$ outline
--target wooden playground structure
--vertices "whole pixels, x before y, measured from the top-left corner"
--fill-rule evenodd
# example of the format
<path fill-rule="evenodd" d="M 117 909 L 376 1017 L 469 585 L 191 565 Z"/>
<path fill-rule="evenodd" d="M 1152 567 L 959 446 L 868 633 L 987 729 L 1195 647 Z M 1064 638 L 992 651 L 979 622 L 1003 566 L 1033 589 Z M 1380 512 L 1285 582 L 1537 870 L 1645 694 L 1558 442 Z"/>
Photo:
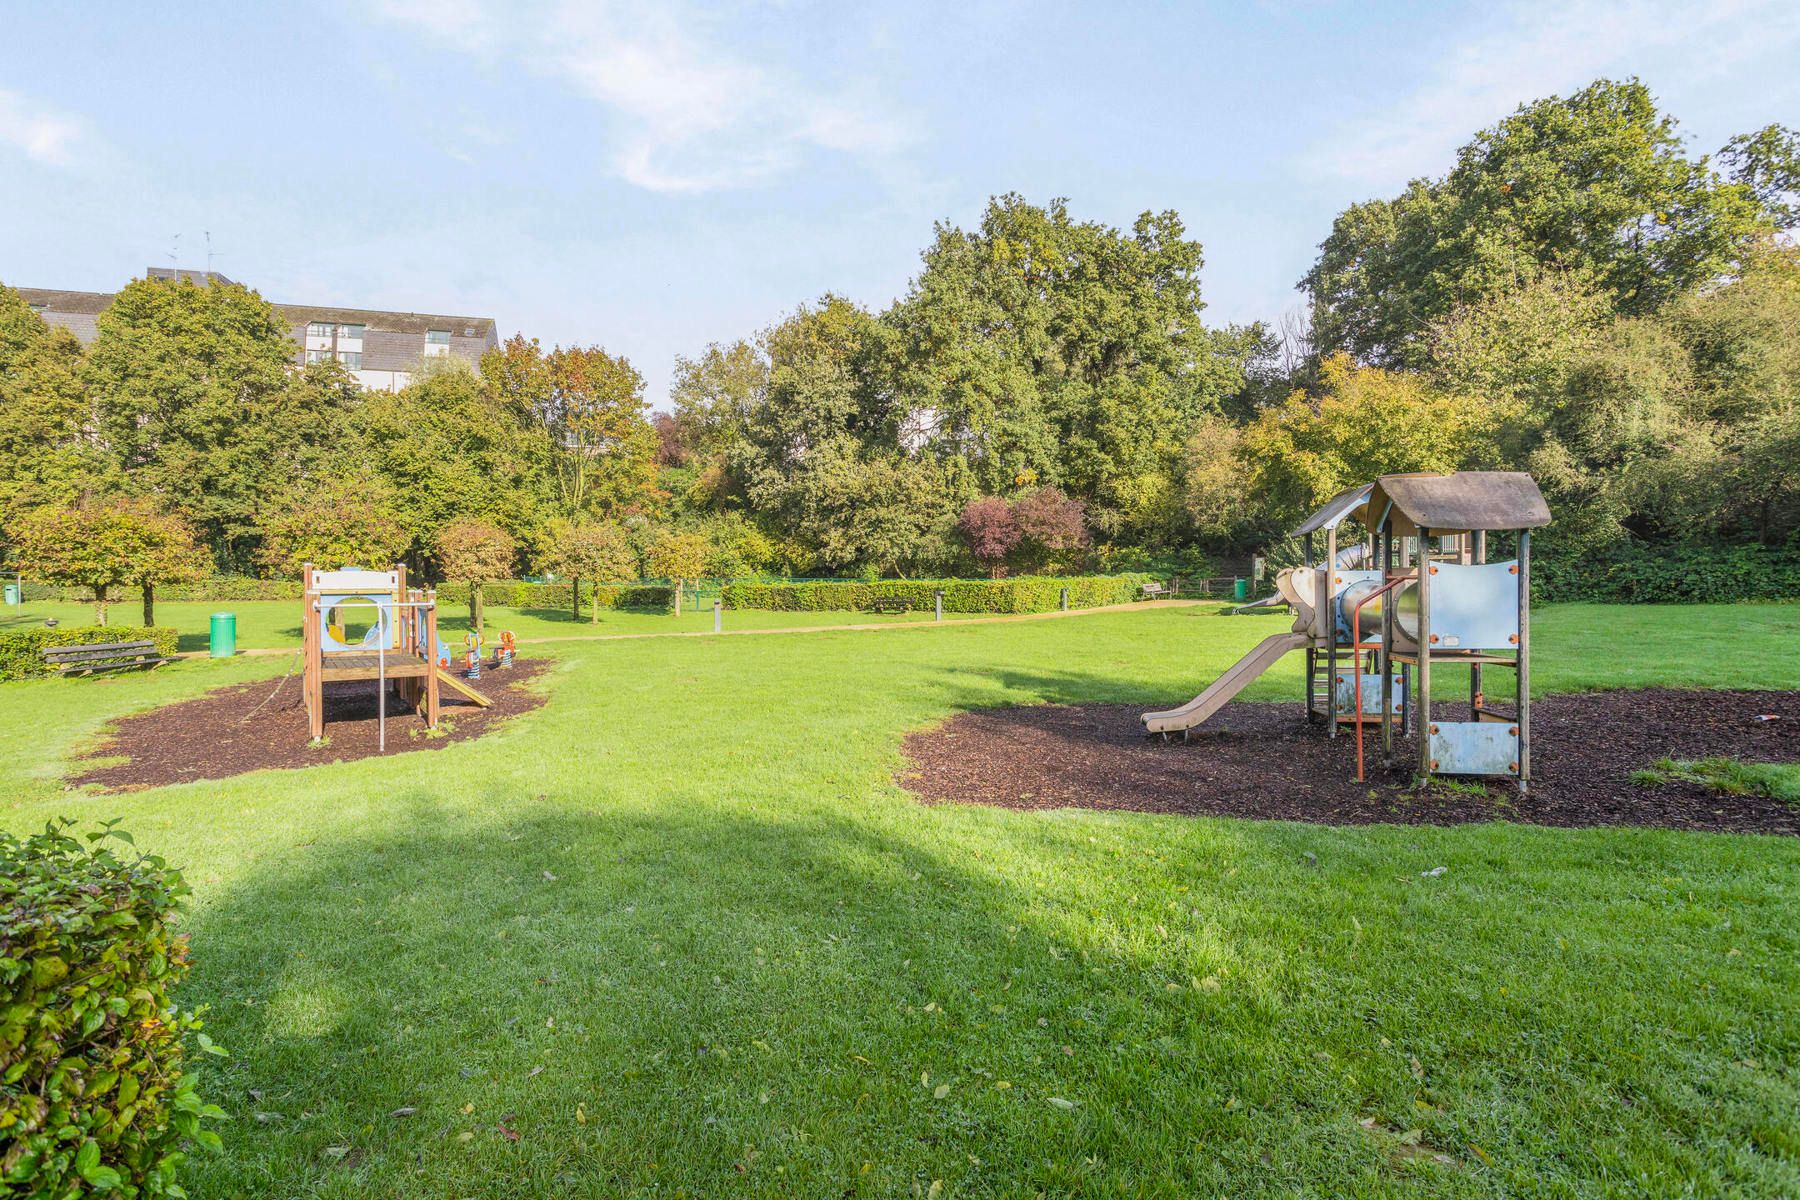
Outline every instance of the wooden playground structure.
<path fill-rule="evenodd" d="M 427 728 L 436 728 L 440 716 L 442 687 L 451 688 L 483 708 L 492 702 L 456 675 L 448 649 L 438 636 L 436 591 L 409 587 L 403 564 L 384 571 L 350 568 L 327 570 L 304 565 L 303 622 L 304 698 L 312 740 L 325 736 L 327 683 L 370 681 L 376 682 L 381 744 L 384 749 L 389 684 L 401 700 L 422 717 Z M 346 633 L 358 619 L 366 620 L 367 630 L 354 640 Z"/>
<path fill-rule="evenodd" d="M 1531 530 L 1550 523 L 1549 509 L 1531 476 L 1514 472 L 1389 475 L 1335 495 L 1292 531 L 1303 544 L 1304 566 L 1285 569 L 1276 578 L 1279 600 L 1296 614 L 1289 632 L 1271 635 L 1187 705 L 1142 717 L 1147 733 L 1187 735 L 1292 649 L 1306 651 L 1306 714 L 1334 737 L 1342 725 L 1356 730 L 1358 780 L 1366 779 L 1365 730 L 1378 729 L 1384 762 L 1392 765 L 1395 736 L 1420 728 L 1416 780 L 1442 775 L 1510 777 L 1524 790 L 1530 777 L 1529 572 Z M 1434 719 L 1433 668 L 1466 667 L 1469 673 L 1468 721 Z M 1518 696 L 1510 714 L 1492 707 L 1482 687 L 1486 667 L 1516 671 Z M 1491 535 L 1512 536 L 1517 554 L 1506 561 L 1488 562 Z M 1340 545 L 1340 526 L 1353 519 L 1363 535 L 1350 545 Z"/>

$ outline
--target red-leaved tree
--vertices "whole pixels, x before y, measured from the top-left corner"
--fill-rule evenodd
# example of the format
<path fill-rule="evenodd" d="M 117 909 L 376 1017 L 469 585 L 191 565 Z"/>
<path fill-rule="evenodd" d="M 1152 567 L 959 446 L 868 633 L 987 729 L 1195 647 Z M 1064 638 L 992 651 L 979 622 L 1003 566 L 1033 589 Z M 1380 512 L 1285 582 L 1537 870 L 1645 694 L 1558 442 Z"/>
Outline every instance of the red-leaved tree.
<path fill-rule="evenodd" d="M 1085 521 L 1085 505 L 1080 501 L 1071 499 L 1056 487 L 1046 486 L 1027 492 L 1012 504 L 1012 512 L 1022 543 L 1030 552 L 1032 570 L 1041 570 L 1053 562 L 1062 560 L 1087 546 L 1089 537 Z"/>
<path fill-rule="evenodd" d="M 973 556 L 997 579 L 1006 557 L 1019 542 L 1021 534 L 1011 505 L 1000 497 L 984 497 L 968 503 L 958 520 L 958 530 Z"/>

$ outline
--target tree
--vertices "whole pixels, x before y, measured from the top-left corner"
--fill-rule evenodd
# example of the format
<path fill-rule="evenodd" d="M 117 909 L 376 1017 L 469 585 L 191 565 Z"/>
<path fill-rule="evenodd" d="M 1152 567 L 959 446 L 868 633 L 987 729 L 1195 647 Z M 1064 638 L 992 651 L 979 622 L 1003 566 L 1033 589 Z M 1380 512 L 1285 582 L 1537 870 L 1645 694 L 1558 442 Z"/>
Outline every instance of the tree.
<path fill-rule="evenodd" d="M 86 353 L 84 377 L 98 407 L 100 430 L 135 492 L 165 496 L 177 508 L 194 515 L 221 566 L 243 568 L 253 559 L 258 532 L 256 518 L 305 466 L 323 453 L 351 422 L 332 419 L 331 407 L 360 397 L 354 386 L 292 391 L 289 375 L 296 353 L 289 331 L 259 295 L 237 284 L 141 279 L 127 284 L 98 318 L 96 338 Z M 328 369 L 341 385 L 349 378 L 335 363 Z"/>
<path fill-rule="evenodd" d="M 1314 340 L 1321 354 L 1344 350 L 1363 362 L 1390 367 L 1417 362 L 1421 332 L 1459 306 L 1486 299 L 1558 269 L 1591 280 L 1623 314 L 1649 313 L 1685 291 L 1732 270 L 1747 245 L 1770 224 L 1770 216 L 1747 186 L 1722 179 L 1704 157 L 1688 158 L 1672 117 L 1662 113 L 1641 82 L 1600 80 L 1568 97 L 1551 97 L 1525 105 L 1460 149 L 1455 167 L 1442 180 L 1415 180 L 1399 197 L 1354 205 L 1337 218 L 1314 266 L 1301 283 L 1311 299 Z"/>
<path fill-rule="evenodd" d="M 140 501 L 123 503 L 123 507 L 132 519 L 121 522 L 122 528 L 135 542 L 128 550 L 130 565 L 125 581 L 141 589 L 143 623 L 147 628 L 155 623 L 155 588 L 161 584 L 186 582 L 205 577 L 210 564 L 206 553 L 198 546 L 195 529 L 179 516 Z"/>
<path fill-rule="evenodd" d="M 956 525 L 971 555 L 988 570 L 994 578 L 998 578 L 1004 561 L 1018 543 L 1021 535 L 1012 506 L 1000 497 L 988 496 L 970 502 L 963 510 Z"/>
<path fill-rule="evenodd" d="M 706 538 L 697 533 L 669 531 L 665 530 L 656 535 L 651 542 L 649 550 L 650 574 L 670 579 L 675 584 L 675 614 L 678 618 L 681 611 L 681 590 L 685 582 L 699 579 L 706 569 L 711 549 Z"/>
<path fill-rule="evenodd" d="M 397 393 L 369 395 L 361 422 L 371 464 L 405 500 L 399 514 L 420 550 L 433 545 L 446 525 L 470 517 L 497 525 L 519 540 L 535 544 L 555 503 L 549 460 L 552 450 L 546 430 L 520 400 L 487 386 L 459 360 L 447 359 Z"/>
<path fill-rule="evenodd" d="M 15 291 L 0 285 L 0 528 L 28 509 L 51 505 L 68 506 L 87 494 L 107 494 L 121 487 L 117 472 L 96 433 L 97 418 L 81 376 L 81 345 L 69 331 L 50 328 Z"/>
<path fill-rule="evenodd" d="M 97 624 L 105 626 L 112 589 L 131 583 L 144 584 L 145 625 L 153 623 L 153 588 L 155 584 L 197 575 L 200 558 L 189 529 L 182 521 L 143 502 L 118 498 L 69 506 L 46 506 L 17 517 L 11 531 L 22 571 L 47 582 L 93 590 Z"/>
<path fill-rule="evenodd" d="M 377 569 L 400 559 L 413 541 L 397 493 L 384 478 L 366 469 L 355 474 L 335 475 L 294 486 L 279 505 L 262 517 L 263 541 L 258 553 L 259 563 L 278 578 L 298 578 L 304 563 L 332 566 L 363 565 Z"/>
<path fill-rule="evenodd" d="M 1238 450 L 1250 487 L 1271 509 L 1273 518 L 1285 526 L 1342 489 L 1390 473 L 1429 471 L 1449 473 L 1478 463 L 1496 421 L 1503 415 L 1486 402 L 1439 391 L 1418 374 L 1355 366 L 1346 355 L 1328 357 L 1321 365 L 1322 395 L 1316 400 L 1298 391 L 1279 407 L 1264 410 L 1243 432 Z"/>
<path fill-rule="evenodd" d="M 486 583 L 511 577 L 518 549 L 517 542 L 507 531 L 488 521 L 471 518 L 461 518 L 448 523 L 439 530 L 435 545 L 436 555 L 447 578 L 467 582 L 470 588 L 470 606 L 471 622 L 478 637 L 484 634 L 484 602 L 483 588 Z"/>
<path fill-rule="evenodd" d="M 1031 489 L 1013 501 L 1012 512 L 1020 536 L 1019 547 L 1028 552 L 1031 558 L 1029 570 L 1041 570 L 1058 561 L 1066 562 L 1068 556 L 1086 547 L 1089 541 L 1085 517 L 1085 507 L 1080 501 L 1070 499 L 1054 486 Z"/>
<path fill-rule="evenodd" d="M 1780 229 L 1792 229 L 1800 225 L 1800 132 L 1777 124 L 1771 124 L 1756 132 L 1734 137 L 1721 152 L 1720 156 L 1734 180 L 1747 188 Z"/>
<path fill-rule="evenodd" d="M 605 581 L 630 579 L 636 575 L 636 559 L 624 530 L 615 523 L 603 522 L 572 523 L 563 521 L 557 528 L 547 562 L 553 570 L 570 578 L 573 599 L 578 617 L 579 580 L 586 577 L 594 584 L 591 609 L 591 622 L 598 623 L 600 611 L 599 584 Z"/>
<path fill-rule="evenodd" d="M 552 451 L 550 458 L 561 514 L 575 520 L 594 514 L 615 517 L 643 506 L 653 493 L 659 438 L 646 416 L 642 377 L 625 358 L 612 356 L 599 347 L 556 347 L 544 354 L 537 341 L 517 335 L 482 358 L 482 373 L 491 388 L 509 403 L 530 410 L 547 431 Z"/>

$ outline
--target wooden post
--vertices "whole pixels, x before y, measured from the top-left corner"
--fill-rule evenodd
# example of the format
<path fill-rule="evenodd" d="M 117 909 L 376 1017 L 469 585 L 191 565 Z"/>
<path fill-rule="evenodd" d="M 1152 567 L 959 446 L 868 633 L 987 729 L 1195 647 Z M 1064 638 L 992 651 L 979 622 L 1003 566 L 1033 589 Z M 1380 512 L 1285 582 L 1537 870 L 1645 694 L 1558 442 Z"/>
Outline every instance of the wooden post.
<path fill-rule="evenodd" d="M 1516 707 L 1518 734 L 1518 782 L 1521 793 L 1526 790 L 1530 775 L 1530 731 L 1529 720 L 1530 698 L 1529 649 L 1529 558 L 1530 530 L 1520 530 L 1518 550 L 1518 617 L 1517 680 L 1518 698 Z"/>
<path fill-rule="evenodd" d="M 1417 784 L 1421 786 L 1430 778 L 1432 767 L 1430 752 L 1431 709 L 1430 680 L 1430 633 L 1429 586 L 1431 559 L 1429 548 L 1430 530 L 1421 527 L 1418 532 L 1418 588 L 1419 612 L 1417 638 L 1418 673 L 1417 677 L 1418 697 L 1417 723 L 1419 751 Z"/>
<path fill-rule="evenodd" d="M 1478 660 L 1470 665 L 1470 699 L 1471 721 L 1481 721 L 1484 698 L 1483 694 L 1482 665 Z M 1486 531 L 1474 531 L 1469 535 L 1470 543 L 1465 553 L 1464 561 L 1476 564 L 1483 564 L 1486 560 Z"/>
<path fill-rule="evenodd" d="M 1384 766 L 1391 767 L 1393 743 L 1392 682 L 1392 650 L 1395 625 L 1394 612 L 1397 602 L 1397 589 L 1386 593 L 1383 598 L 1382 645 L 1379 652 L 1382 711 L 1382 747 Z M 1379 565 L 1381 583 L 1387 584 L 1391 565 L 1392 543 L 1392 527 L 1390 519 L 1376 537 L 1377 550 L 1375 558 Z"/>

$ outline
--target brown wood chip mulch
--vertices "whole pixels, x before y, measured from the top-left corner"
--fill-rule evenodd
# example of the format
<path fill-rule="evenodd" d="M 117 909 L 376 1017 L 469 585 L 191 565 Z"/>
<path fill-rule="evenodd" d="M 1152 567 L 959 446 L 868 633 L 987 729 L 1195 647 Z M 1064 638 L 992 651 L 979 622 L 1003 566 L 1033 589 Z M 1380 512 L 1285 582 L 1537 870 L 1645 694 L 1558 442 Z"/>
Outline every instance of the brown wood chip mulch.
<path fill-rule="evenodd" d="M 303 767 L 378 755 L 377 686 L 372 682 L 326 683 L 326 745 L 311 747 L 298 672 L 278 683 L 274 680 L 218 688 L 191 699 L 123 718 L 114 723 L 108 736 L 80 762 L 67 782 L 72 786 L 95 785 L 111 792 L 234 776 L 258 769 Z M 519 659 L 509 668 L 487 671 L 470 685 L 493 701 L 485 710 L 448 687 L 443 687 L 439 729 L 434 732 L 390 691 L 387 709 L 387 754 L 437 749 L 481 736 L 499 722 L 542 705 L 545 696 L 527 684 L 546 670 L 547 659 Z"/>
<path fill-rule="evenodd" d="M 1307 722 L 1300 704 L 1233 703 L 1183 741 L 1146 737 L 1139 719 L 1144 707 L 1051 705 L 969 712 L 906 738 L 909 765 L 898 781 L 926 802 L 986 804 L 1022 809 L 1081 808 L 1354 824 L 1371 823 L 1450 824 L 1496 820 L 1564 827 L 1624 825 L 1800 835 L 1800 809 L 1767 797 L 1725 795 L 1697 784 L 1673 782 L 1648 787 L 1630 778 L 1659 759 L 1728 756 L 1755 762 L 1800 762 L 1800 692 L 1757 692 L 1646 690 L 1548 697 L 1533 703 L 1533 779 L 1524 797 L 1510 781 L 1464 781 L 1417 791 L 1410 788 L 1412 743 L 1401 742 L 1396 770 L 1381 772 L 1377 737 L 1369 738 L 1370 783 L 1356 783 L 1353 731 L 1331 739 Z M 1463 712 L 1439 711 L 1447 719 L 1467 719 Z"/>

